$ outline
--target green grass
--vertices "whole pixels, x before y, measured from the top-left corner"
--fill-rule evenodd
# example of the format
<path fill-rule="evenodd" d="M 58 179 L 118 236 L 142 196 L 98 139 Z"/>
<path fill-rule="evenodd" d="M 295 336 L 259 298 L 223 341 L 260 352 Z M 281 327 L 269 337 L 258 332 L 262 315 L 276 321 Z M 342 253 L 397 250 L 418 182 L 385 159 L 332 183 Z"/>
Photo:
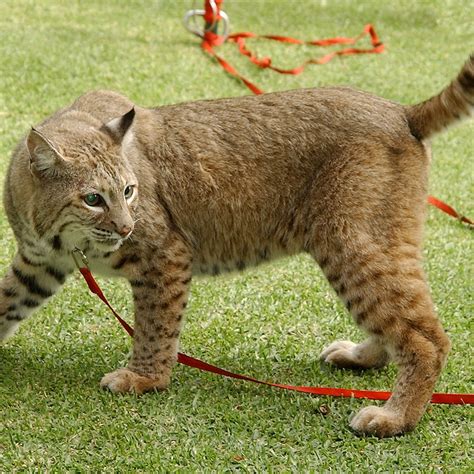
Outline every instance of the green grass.
<path fill-rule="evenodd" d="M 100 303 L 91 298 L 77 275 L 50 304 L 23 325 L 18 334 L 0 349 L 0 472 L 190 472 L 194 471 L 393 472 L 473 472 L 472 407 L 432 405 L 414 433 L 393 439 L 358 438 L 349 431 L 348 418 L 368 402 L 306 396 L 222 378 L 180 366 L 175 371 L 171 388 L 167 392 L 142 396 L 115 396 L 99 389 L 98 382 L 102 374 L 126 363 L 131 342 Z M 192 1 L 31 1 L 3 0 L 0 5 L 0 173 L 3 177 L 12 148 L 30 126 L 89 89 L 106 88 L 122 91 L 141 105 L 157 105 L 195 99 L 245 95 L 249 92 L 200 51 L 197 40 L 183 29 L 180 20 Z M 362 375 L 321 366 L 316 358 L 325 345 L 338 338 L 362 338 L 311 260 L 302 256 L 229 277 L 197 280 L 193 288 L 181 350 L 235 371 L 285 383 L 389 390 L 395 375 L 394 366 Z M 390 2 L 246 1 L 228 0 L 224 5 L 231 18 L 234 31 L 285 34 L 307 39 L 359 34 L 366 23 L 372 22 L 387 46 L 387 54 L 339 58 L 324 66 L 310 66 L 302 76 L 289 77 L 258 70 L 240 58 L 230 44 L 219 50 L 239 70 L 267 91 L 332 84 L 349 84 L 404 103 L 420 101 L 435 93 L 455 76 L 474 44 L 472 6 L 463 1 Z M 472 379 L 473 249 L 473 236 L 469 230 L 435 210 L 429 210 L 426 234 L 426 266 L 438 312 L 454 343 L 447 366 L 437 386 L 437 391 L 472 392 Z M 473 217 L 473 123 L 464 123 L 434 140 L 431 192 Z M 271 54 L 276 65 L 291 66 L 320 50 L 253 41 L 252 46 L 262 55 Z M 105 290 L 119 311 L 130 317 L 131 301 L 125 282 L 102 281 Z M 0 217 L 0 270 L 5 270 L 16 248 L 3 211 Z"/>

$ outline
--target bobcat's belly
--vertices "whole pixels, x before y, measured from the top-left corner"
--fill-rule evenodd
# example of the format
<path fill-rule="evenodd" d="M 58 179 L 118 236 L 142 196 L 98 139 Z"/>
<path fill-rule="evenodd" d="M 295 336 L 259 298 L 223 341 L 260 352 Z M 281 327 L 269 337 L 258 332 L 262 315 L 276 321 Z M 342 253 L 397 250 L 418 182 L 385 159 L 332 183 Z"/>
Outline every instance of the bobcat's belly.
<path fill-rule="evenodd" d="M 193 275 L 209 275 L 216 276 L 220 274 L 244 270 L 272 260 L 297 253 L 302 250 L 298 248 L 285 248 L 275 245 L 265 245 L 251 250 L 245 249 L 241 252 L 230 255 L 213 255 L 209 253 L 202 255 L 198 255 L 194 257 L 193 266 Z"/>

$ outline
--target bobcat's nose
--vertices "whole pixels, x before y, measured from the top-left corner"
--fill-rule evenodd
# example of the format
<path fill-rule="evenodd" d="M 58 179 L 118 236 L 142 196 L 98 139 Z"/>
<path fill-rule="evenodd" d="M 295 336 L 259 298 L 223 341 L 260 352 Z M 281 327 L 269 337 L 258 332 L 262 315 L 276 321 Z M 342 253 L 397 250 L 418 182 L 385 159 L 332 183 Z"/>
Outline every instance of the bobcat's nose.
<path fill-rule="evenodd" d="M 126 238 L 131 234 L 133 230 L 133 226 L 132 226 L 125 225 L 120 228 L 117 231 L 122 238 Z"/>

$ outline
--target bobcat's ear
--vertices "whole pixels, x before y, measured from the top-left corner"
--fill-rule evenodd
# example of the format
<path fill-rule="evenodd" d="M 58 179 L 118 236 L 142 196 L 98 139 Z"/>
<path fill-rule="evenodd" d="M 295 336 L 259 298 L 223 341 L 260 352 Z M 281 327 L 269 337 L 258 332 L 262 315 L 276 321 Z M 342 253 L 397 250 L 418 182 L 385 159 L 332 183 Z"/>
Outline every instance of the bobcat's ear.
<path fill-rule="evenodd" d="M 54 175 L 58 170 L 58 168 L 65 160 L 48 139 L 38 131 L 32 128 L 26 140 L 26 143 L 30 159 L 30 168 L 35 176 L 40 177 Z"/>
<path fill-rule="evenodd" d="M 105 131 L 118 143 L 122 143 L 133 122 L 135 115 L 135 111 L 134 106 L 130 111 L 119 117 L 113 119 L 106 123 L 104 126 Z"/>

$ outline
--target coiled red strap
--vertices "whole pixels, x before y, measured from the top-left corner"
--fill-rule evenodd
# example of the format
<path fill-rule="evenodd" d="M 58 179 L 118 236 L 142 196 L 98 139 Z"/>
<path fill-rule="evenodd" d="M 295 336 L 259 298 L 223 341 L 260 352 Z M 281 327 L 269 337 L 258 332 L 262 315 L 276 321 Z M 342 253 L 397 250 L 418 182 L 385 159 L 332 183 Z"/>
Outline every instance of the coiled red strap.
<path fill-rule="evenodd" d="M 312 64 L 325 64 L 337 56 L 380 53 L 384 51 L 384 46 L 378 37 L 372 25 L 369 24 L 364 27 L 364 31 L 355 38 L 338 37 L 320 40 L 304 41 L 290 37 L 275 35 L 259 35 L 249 32 L 244 32 L 232 34 L 226 38 L 211 31 L 204 32 L 204 38 L 201 44 L 202 49 L 207 53 L 214 57 L 225 71 L 243 82 L 254 94 L 258 95 L 265 92 L 243 76 L 221 56 L 216 53 L 214 48 L 223 44 L 226 40 L 237 44 L 240 53 L 247 57 L 250 61 L 259 67 L 265 69 L 269 69 L 281 74 L 297 75 L 302 73 L 307 65 Z M 353 45 L 366 35 L 370 36 L 371 44 L 371 48 L 354 48 L 356 47 L 345 48 L 326 54 L 318 58 L 312 58 L 307 60 L 300 65 L 290 69 L 286 69 L 273 66 L 271 57 L 259 58 L 247 48 L 245 40 L 249 38 L 260 39 L 266 39 L 291 44 L 298 44 L 323 47 L 333 45 Z"/>

